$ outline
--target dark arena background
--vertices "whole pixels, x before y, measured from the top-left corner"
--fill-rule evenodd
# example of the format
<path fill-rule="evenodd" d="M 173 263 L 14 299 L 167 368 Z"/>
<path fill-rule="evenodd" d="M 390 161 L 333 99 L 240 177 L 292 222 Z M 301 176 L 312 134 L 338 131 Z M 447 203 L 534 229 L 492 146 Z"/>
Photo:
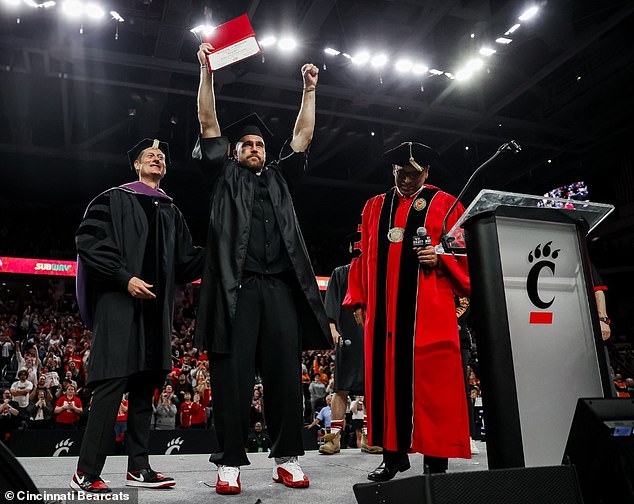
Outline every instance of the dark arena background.
<path fill-rule="evenodd" d="M 191 28 L 202 25 L 218 25 L 247 13 L 263 52 L 214 73 L 218 117 L 221 127 L 256 111 L 275 134 L 266 151 L 272 159 L 291 133 L 302 93 L 301 66 L 307 61 L 319 66 L 315 133 L 310 148 L 308 174 L 294 190 L 294 205 L 322 291 L 334 267 L 350 262 L 350 236 L 356 229 L 365 200 L 394 185 L 390 166 L 381 158 L 384 151 L 410 139 L 432 146 L 440 153 L 441 162 L 430 170 L 429 182 L 456 196 L 472 173 L 504 143 L 514 139 L 523 149 L 516 156 L 501 156 L 483 171 L 463 199 L 466 207 L 482 188 L 612 204 L 616 209 L 587 238 L 588 253 L 603 282 L 612 332 L 607 346 L 619 396 L 634 397 L 634 171 L 633 162 L 634 2 L 627 0 L 407 0 L 90 0 L 84 1 L 0 0 L 0 329 L 2 388 L 9 388 L 16 379 L 15 345 L 26 352 L 35 345 L 49 346 L 50 333 L 73 339 L 80 357 L 90 341 L 78 315 L 74 292 L 75 233 L 89 200 L 107 188 L 134 180 L 125 152 L 143 137 L 170 142 L 171 162 L 161 186 L 182 210 L 197 245 L 205 244 L 210 190 L 191 152 L 199 132 L 196 103 L 199 76 L 198 41 Z M 312 478 L 308 491 L 285 492 L 272 485 L 266 454 L 255 454 L 246 472 L 252 484 L 238 502 L 355 502 L 352 485 L 361 482 L 380 459 L 351 447 L 332 457 L 316 454 L 321 435 L 315 429 L 305 432 L 306 470 Z M 175 490 L 159 493 L 139 491 L 139 502 L 198 502 L 212 497 L 215 472 L 206 458 L 214 442 L 207 431 L 152 435 L 155 466 L 179 480 Z M 66 489 L 76 462 L 82 432 L 30 431 L 26 421 L 1 435 L 39 488 Z M 178 288 L 173 344 L 175 369 L 182 366 L 182 357 L 191 347 L 198 287 L 190 285 Z M 481 452 L 469 461 L 450 461 L 450 474 L 487 469 L 485 421 L 476 442 Z M 302 355 L 312 381 L 314 368 L 330 377 L 331 350 Z M 123 485 L 125 456 L 113 456 L 105 468 L 113 488 Z M 423 502 L 459 502 L 436 499 L 415 483 L 405 488 Z M 423 472 L 420 455 L 413 455 L 417 474 Z M 471 366 L 478 375 L 477 352 Z M 118 442 L 111 453 L 122 453 Z M 532 7 L 534 16 L 522 16 Z"/>

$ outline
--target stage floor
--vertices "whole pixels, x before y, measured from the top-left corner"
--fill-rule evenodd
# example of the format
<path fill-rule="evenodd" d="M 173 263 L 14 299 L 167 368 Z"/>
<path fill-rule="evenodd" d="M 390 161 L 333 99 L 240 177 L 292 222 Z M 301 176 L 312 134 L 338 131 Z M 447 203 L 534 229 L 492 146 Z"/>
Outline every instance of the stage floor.
<path fill-rule="evenodd" d="M 216 494 L 214 488 L 216 477 L 215 465 L 213 471 L 207 455 L 163 455 L 151 456 L 152 467 L 175 478 L 177 482 L 175 488 L 164 490 L 139 489 L 138 502 L 142 504 L 196 503 L 225 500 L 234 504 L 255 504 L 259 501 L 263 504 L 305 503 L 336 504 L 356 504 L 352 484 L 369 482 L 365 476 L 381 462 L 381 456 L 363 453 L 356 449 L 346 449 L 337 454 L 328 456 L 312 451 L 300 458 L 300 462 L 311 483 L 309 489 L 291 489 L 273 482 L 271 478 L 273 463 L 265 453 L 248 454 L 252 464 L 241 469 L 242 493 L 236 496 L 221 496 Z M 52 492 L 67 492 L 69 482 L 77 462 L 77 457 L 22 457 L 18 459 L 39 488 Z M 102 476 L 113 489 L 130 490 L 124 484 L 127 457 L 113 456 L 108 459 Z M 487 470 L 486 444 L 476 441 L 480 454 L 474 455 L 471 460 L 453 459 L 449 460 L 449 472 Z M 404 473 L 398 473 L 397 479 L 422 474 L 422 455 L 409 455 L 413 467 Z"/>

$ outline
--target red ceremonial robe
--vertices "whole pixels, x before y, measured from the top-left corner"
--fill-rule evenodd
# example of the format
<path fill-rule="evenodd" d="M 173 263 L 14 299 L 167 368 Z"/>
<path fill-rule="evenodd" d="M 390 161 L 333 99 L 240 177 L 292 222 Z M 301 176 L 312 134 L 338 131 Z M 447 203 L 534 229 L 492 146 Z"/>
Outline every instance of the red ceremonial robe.
<path fill-rule="evenodd" d="M 468 417 L 454 298 L 454 292 L 460 296 L 469 296 L 470 287 L 466 257 L 438 255 L 439 265 L 428 272 L 420 267 L 411 243 L 418 227 L 424 226 L 434 245 L 439 243 L 443 218 L 456 198 L 433 186 L 425 185 L 420 192 L 410 198 L 404 197 L 394 188 L 367 201 L 362 214 L 361 239 L 356 245 L 360 254 L 352 260 L 347 295 L 343 304 L 348 307 L 361 306 L 366 309 L 365 332 L 365 377 L 369 443 L 394 451 L 413 451 L 436 457 L 470 458 Z M 388 240 L 388 230 L 393 227 L 405 228 L 402 242 L 393 243 Z M 447 221 L 450 228 L 465 209 L 459 204 Z"/>

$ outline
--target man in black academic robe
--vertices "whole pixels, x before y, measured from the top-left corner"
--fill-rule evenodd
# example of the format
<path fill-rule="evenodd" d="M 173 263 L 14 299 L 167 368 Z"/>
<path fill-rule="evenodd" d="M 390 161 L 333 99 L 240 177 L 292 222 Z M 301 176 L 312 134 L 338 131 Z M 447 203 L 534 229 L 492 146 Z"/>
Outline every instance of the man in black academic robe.
<path fill-rule="evenodd" d="M 315 96 L 318 68 L 308 64 L 302 67 L 304 87 L 301 107 L 291 141 L 283 149 L 279 159 L 266 164 L 265 138 L 268 130 L 255 114 L 225 129 L 228 138 L 221 135 L 216 115 L 212 75 L 206 69 L 205 56 L 212 48 L 204 43 L 198 53 L 201 69 L 198 108 L 202 134 L 193 156 L 202 158 L 204 170 L 212 180 L 210 218 L 206 263 L 202 281 L 196 331 L 198 345 L 209 349 L 215 429 L 219 448 L 209 459 L 218 466 L 217 494 L 235 494 L 241 491 L 239 466 L 250 464 L 245 452 L 249 426 L 249 414 L 256 368 L 262 377 L 265 391 L 264 413 L 272 444 L 270 456 L 277 460 L 272 479 L 291 487 L 306 487 L 310 483 L 296 460 L 302 453 L 302 401 L 300 355 L 301 349 L 322 349 L 330 346 L 328 324 L 312 268 L 293 207 L 288 184 L 304 171 L 307 150 L 314 128 Z M 236 145 L 232 156 L 228 156 L 230 139 Z"/>
<path fill-rule="evenodd" d="M 171 368 L 171 334 L 175 284 L 199 279 L 204 261 L 204 249 L 193 246 L 191 236 L 181 212 L 158 186 L 165 174 L 169 155 L 167 143 L 145 138 L 128 153 L 130 163 L 139 175 L 139 181 L 112 188 L 97 196 L 89 205 L 76 234 L 78 257 L 77 291 L 81 315 L 87 326 L 93 330 L 87 378 L 88 385 L 93 389 L 92 407 L 82 444 L 76 472 L 71 482 L 71 488 L 98 493 L 111 491 L 100 477 L 108 448 L 114 437 L 114 427 L 119 406 L 124 392 L 129 391 L 129 404 L 126 443 L 128 454 L 127 485 L 154 488 L 164 488 L 175 484 L 173 479 L 155 472 L 150 467 L 148 457 L 149 434 L 152 412 L 151 400 L 154 389 L 160 385 Z"/>

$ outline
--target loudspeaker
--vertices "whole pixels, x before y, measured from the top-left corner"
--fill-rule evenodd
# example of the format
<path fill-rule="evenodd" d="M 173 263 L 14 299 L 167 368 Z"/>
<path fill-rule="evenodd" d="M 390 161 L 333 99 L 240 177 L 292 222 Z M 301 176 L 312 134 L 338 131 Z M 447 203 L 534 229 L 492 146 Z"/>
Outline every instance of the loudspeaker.
<path fill-rule="evenodd" d="M 585 504 L 634 503 L 634 399 L 625 398 L 579 399 L 577 405 L 565 450 L 564 461 L 569 461 L 576 467 Z"/>
<path fill-rule="evenodd" d="M 573 466 L 553 466 L 549 467 L 517 468 L 428 475 L 398 479 L 383 483 L 359 484 L 352 486 L 359 504 L 510 504 L 583 504 L 575 470 Z"/>
<path fill-rule="evenodd" d="M 2 496 L 8 489 L 15 492 L 21 490 L 27 491 L 33 494 L 39 493 L 39 491 L 20 463 L 6 446 L 0 441 L 0 490 Z"/>

